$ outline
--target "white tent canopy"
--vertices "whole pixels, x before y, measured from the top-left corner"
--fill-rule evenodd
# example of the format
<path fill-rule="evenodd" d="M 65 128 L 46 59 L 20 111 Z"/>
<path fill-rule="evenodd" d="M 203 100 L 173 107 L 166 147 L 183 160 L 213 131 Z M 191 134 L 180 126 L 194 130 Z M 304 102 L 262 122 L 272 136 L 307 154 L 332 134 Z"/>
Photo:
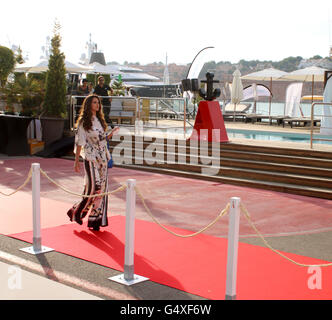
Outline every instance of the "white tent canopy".
<path fill-rule="evenodd" d="M 256 113 L 257 107 L 256 107 L 258 99 L 261 96 L 267 97 L 271 97 L 271 93 L 269 89 L 265 86 L 254 83 L 253 84 L 243 89 L 243 97 L 242 101 L 243 101 L 254 98 L 254 106 L 252 112 L 252 113 Z"/>
<path fill-rule="evenodd" d="M 258 97 L 267 97 L 271 96 L 271 92 L 270 91 L 266 86 L 257 84 L 253 84 L 243 89 L 243 97 L 242 101 L 248 100 L 254 98 L 254 100 L 258 100 Z"/>
<path fill-rule="evenodd" d="M 22 64 L 17 65 L 15 69 L 14 68 L 14 72 L 22 72 L 37 73 L 46 72 L 48 69 L 48 63 L 49 63 L 48 59 L 41 59 L 38 61 L 29 61 Z M 87 67 L 77 64 L 65 60 L 65 67 L 68 73 L 77 73 L 86 72 L 91 69 Z"/>
<path fill-rule="evenodd" d="M 272 94 L 272 80 L 286 80 L 281 78 L 285 76 L 289 73 L 273 68 L 268 68 L 257 72 L 251 73 L 241 77 L 241 79 L 246 80 L 247 80 L 270 81 L 270 85 L 269 88 Z M 272 97 L 270 94 L 269 107 L 269 115 L 271 115 L 271 105 Z"/>

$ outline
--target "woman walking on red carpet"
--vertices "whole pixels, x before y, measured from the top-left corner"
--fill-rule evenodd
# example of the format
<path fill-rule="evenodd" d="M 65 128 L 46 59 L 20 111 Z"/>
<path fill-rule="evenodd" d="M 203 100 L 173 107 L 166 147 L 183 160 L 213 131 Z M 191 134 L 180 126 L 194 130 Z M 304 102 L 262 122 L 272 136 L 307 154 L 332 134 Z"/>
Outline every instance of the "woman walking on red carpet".
<path fill-rule="evenodd" d="M 75 125 L 76 129 L 75 138 L 75 146 L 74 150 L 75 156 L 74 171 L 80 173 L 80 164 L 79 159 L 81 155 L 84 160 L 83 164 L 85 175 L 84 195 L 89 195 L 108 192 L 108 179 L 107 172 L 110 155 L 107 145 L 107 140 L 111 138 L 114 133 L 120 129 L 112 127 L 112 131 L 107 131 L 107 124 L 104 117 L 100 98 L 97 95 L 93 94 L 86 97 L 81 107 L 79 116 Z M 82 225 L 82 219 L 90 212 L 88 220 L 88 227 L 98 231 L 100 226 L 104 227 L 108 225 L 107 213 L 108 199 L 107 195 L 89 198 L 83 197 L 81 201 L 73 206 L 67 213 L 71 221 L 75 221 Z"/>

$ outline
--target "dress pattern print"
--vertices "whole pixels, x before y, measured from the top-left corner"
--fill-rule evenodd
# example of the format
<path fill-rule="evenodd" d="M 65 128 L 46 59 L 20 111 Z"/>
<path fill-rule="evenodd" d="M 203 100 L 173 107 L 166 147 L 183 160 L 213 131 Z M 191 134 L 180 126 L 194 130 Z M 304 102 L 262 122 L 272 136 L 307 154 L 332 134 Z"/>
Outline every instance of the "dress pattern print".
<path fill-rule="evenodd" d="M 92 118 L 92 126 L 91 130 L 87 131 L 84 129 L 82 124 L 80 124 L 75 134 L 75 147 L 74 151 L 76 154 L 76 146 L 82 146 L 81 155 L 84 160 L 84 195 L 89 195 L 108 192 L 108 178 L 107 173 L 108 169 L 107 164 L 110 159 L 110 154 L 107 146 L 107 142 L 106 138 L 107 134 L 96 117 Z M 82 219 L 89 213 L 88 227 L 92 227 L 97 229 L 101 226 L 104 227 L 108 225 L 107 213 L 108 201 L 108 195 L 98 197 L 88 198 L 83 197 L 81 201 L 75 204 L 67 213 L 71 221 L 75 221 L 80 224 L 83 224 Z"/>

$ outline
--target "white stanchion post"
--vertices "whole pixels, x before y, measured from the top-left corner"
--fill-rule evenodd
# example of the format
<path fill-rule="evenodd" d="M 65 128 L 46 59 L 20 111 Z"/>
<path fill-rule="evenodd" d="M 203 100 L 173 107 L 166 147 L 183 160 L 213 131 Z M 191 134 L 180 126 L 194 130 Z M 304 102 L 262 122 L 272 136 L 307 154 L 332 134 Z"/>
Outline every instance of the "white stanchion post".
<path fill-rule="evenodd" d="M 134 248 L 135 226 L 136 197 L 135 185 L 136 187 L 136 180 L 134 179 L 127 180 L 126 203 L 126 219 L 125 242 L 125 253 L 124 270 L 124 274 L 116 275 L 118 276 L 108 278 L 108 279 L 122 284 L 129 285 L 135 284 L 141 282 L 148 280 L 148 278 L 140 276 L 134 274 Z"/>
<path fill-rule="evenodd" d="M 33 247 L 34 251 L 41 251 L 41 237 L 40 214 L 40 167 L 39 163 L 33 163 L 32 166 L 32 197 L 33 219 Z"/>
<path fill-rule="evenodd" d="M 32 199 L 33 221 L 33 245 L 34 246 L 20 249 L 22 251 L 32 254 L 37 254 L 49 252 L 55 250 L 50 248 L 42 246 L 41 241 L 41 233 L 40 210 L 40 163 L 32 163 Z"/>
<path fill-rule="evenodd" d="M 135 222 L 136 198 L 136 194 L 135 190 L 136 180 L 132 179 L 127 180 L 126 201 L 126 221 L 125 244 L 125 251 L 124 274 L 124 280 L 130 281 L 134 279 L 134 244 Z"/>
<path fill-rule="evenodd" d="M 238 248 L 239 231 L 240 213 L 240 198 L 236 197 L 232 197 L 230 201 L 229 223 L 228 240 L 227 266 L 226 277 L 226 291 L 225 300 L 236 300 L 236 290 L 237 270 Z"/>

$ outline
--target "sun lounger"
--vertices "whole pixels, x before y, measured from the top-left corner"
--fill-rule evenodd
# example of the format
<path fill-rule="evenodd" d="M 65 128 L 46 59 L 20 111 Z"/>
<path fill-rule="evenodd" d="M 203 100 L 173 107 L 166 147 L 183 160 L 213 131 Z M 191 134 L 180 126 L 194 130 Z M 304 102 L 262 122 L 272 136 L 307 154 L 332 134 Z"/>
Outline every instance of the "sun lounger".
<path fill-rule="evenodd" d="M 262 120 L 263 119 L 269 119 L 269 116 L 268 115 L 256 114 L 246 114 L 245 117 L 245 123 L 252 122 L 250 123 L 261 122 Z"/>
<path fill-rule="evenodd" d="M 231 113 L 227 113 L 223 114 L 223 119 L 226 120 L 233 120 L 235 116 L 235 119 L 241 119 L 239 120 L 244 121 L 246 116 L 246 113 L 240 112 L 236 112 L 234 115 L 234 112 L 229 112 Z"/>
<path fill-rule="evenodd" d="M 225 108 L 223 115 L 224 120 L 230 120 L 239 119 L 244 122 L 247 112 L 251 106 L 251 104 L 238 104 L 235 106 L 233 106 L 235 105 L 230 103 L 226 105 Z M 235 113 L 234 111 L 235 108 Z"/>
<path fill-rule="evenodd" d="M 292 129 L 293 126 L 303 126 L 303 127 L 308 125 L 309 127 L 311 124 L 311 118 L 304 118 L 298 117 L 300 118 L 291 117 L 289 118 L 287 118 L 283 119 L 283 128 L 287 122 L 288 123 L 289 123 Z M 316 126 L 320 123 L 321 120 L 319 119 L 314 119 L 313 121 L 313 125 Z"/>
<path fill-rule="evenodd" d="M 289 117 L 285 116 L 271 116 L 270 119 L 270 125 L 272 125 L 273 121 L 276 121 L 278 126 L 282 124 L 283 124 L 283 120 Z"/>
<path fill-rule="evenodd" d="M 246 113 L 249 109 L 251 106 L 251 104 L 237 104 L 234 106 L 235 105 L 230 103 L 225 106 L 225 113 L 234 113 L 234 110 L 237 113 Z"/>

